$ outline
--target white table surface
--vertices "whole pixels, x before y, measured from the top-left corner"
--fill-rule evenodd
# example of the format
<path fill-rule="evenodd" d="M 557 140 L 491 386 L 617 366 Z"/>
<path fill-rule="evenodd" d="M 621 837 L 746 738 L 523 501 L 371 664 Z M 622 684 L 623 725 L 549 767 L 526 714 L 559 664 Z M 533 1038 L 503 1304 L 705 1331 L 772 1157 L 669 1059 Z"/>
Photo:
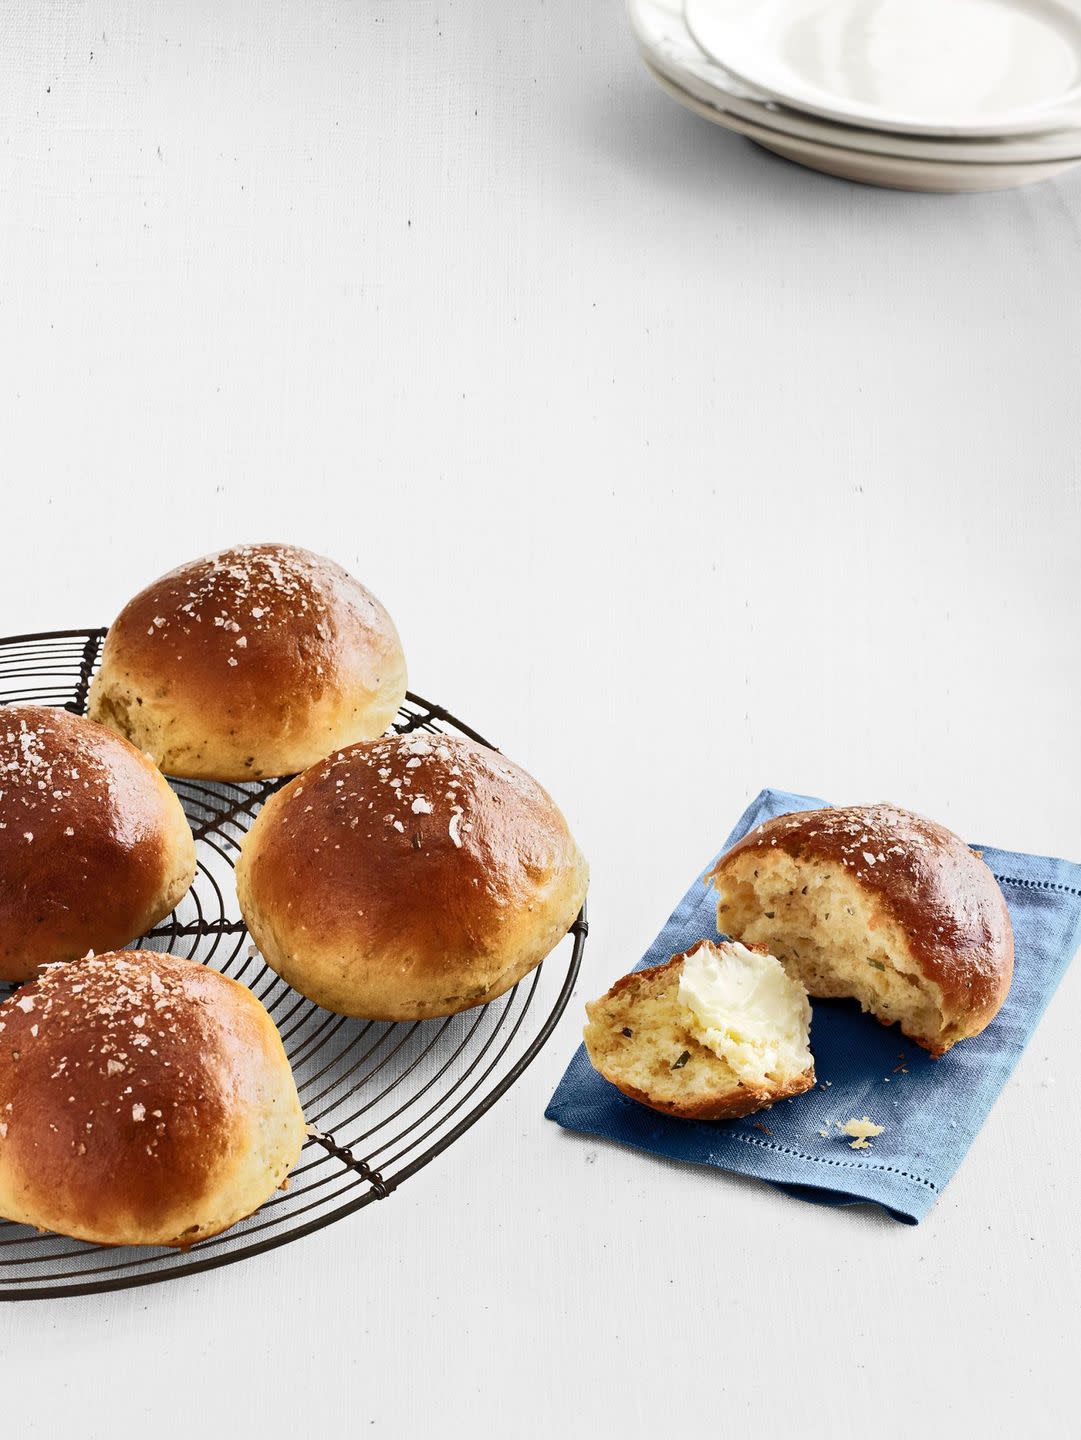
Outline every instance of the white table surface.
<path fill-rule="evenodd" d="M 1076 1433 L 1080 1153 L 1073 1086 L 1081 965 L 1075 965 L 964 1165 L 923 1226 L 800 1204 L 753 1183 L 681 1168 L 563 1134 L 541 1112 L 580 1034 L 582 1002 L 630 967 L 751 795 L 767 783 L 848 801 L 890 798 L 933 814 L 974 840 L 1081 857 L 1080 625 L 1081 175 L 1006 196 L 948 199 L 869 191 L 805 173 L 681 112 L 640 67 L 617 0 L 210 3 L 8 3 L 2 10 L 0 633 L 106 622 L 131 591 L 175 562 L 239 539 L 287 538 L 335 555 L 383 597 L 405 637 L 414 684 L 472 719 L 554 790 L 592 860 L 591 935 L 579 990 L 547 1050 L 483 1124 L 385 1204 L 261 1259 L 155 1290 L 0 1308 L 3 1435 L 452 1434 L 625 1437 Z"/>

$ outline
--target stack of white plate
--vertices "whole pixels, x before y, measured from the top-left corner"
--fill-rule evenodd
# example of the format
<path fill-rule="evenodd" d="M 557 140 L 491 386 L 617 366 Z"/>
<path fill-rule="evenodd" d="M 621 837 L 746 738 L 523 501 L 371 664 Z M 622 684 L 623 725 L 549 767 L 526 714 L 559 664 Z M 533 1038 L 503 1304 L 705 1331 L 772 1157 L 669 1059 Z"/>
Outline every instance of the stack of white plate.
<path fill-rule="evenodd" d="M 804 166 L 844 178 L 893 188 L 946 192 L 1006 189 L 1050 178 L 1081 163 L 1081 0 L 628 0 L 633 27 L 648 68 L 670 95 L 698 114 Z"/>

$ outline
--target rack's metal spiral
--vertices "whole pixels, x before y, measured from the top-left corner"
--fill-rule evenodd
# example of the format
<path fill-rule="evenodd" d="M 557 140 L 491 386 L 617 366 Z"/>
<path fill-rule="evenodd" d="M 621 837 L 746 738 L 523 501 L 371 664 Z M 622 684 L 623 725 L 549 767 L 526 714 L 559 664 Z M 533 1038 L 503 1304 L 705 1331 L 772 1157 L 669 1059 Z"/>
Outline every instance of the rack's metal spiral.
<path fill-rule="evenodd" d="M 197 841 L 198 871 L 194 887 L 175 912 L 136 944 L 197 958 L 246 984 L 258 995 L 280 1028 L 312 1134 L 288 1186 L 246 1222 L 185 1252 L 99 1247 L 0 1221 L 0 1300 L 96 1293 L 154 1283 L 228 1264 L 300 1238 L 391 1194 L 479 1119 L 524 1071 L 549 1036 L 566 1004 L 579 970 L 587 927 L 584 909 L 562 947 L 510 992 L 487 1005 L 446 1019 L 404 1024 L 350 1020 L 322 1010 L 291 989 L 266 966 L 249 941 L 236 901 L 231 870 L 243 836 L 265 798 L 282 782 L 230 784 L 175 780 Z M 104 630 L 78 630 L 0 639 L 0 704 L 31 700 L 83 713 Z M 440 707 L 409 693 L 395 725 L 399 731 L 451 729 L 487 744 L 478 733 Z"/>

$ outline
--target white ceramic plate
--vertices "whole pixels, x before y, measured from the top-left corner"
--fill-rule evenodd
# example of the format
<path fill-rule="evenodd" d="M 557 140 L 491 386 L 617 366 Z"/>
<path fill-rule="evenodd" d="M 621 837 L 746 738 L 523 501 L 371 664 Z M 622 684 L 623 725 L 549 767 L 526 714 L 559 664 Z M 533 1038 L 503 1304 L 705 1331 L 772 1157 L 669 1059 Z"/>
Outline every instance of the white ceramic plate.
<path fill-rule="evenodd" d="M 1080 164 L 1079 158 L 1024 164 L 975 164 L 927 160 L 857 151 L 801 139 L 760 125 L 707 104 L 681 88 L 647 61 L 647 67 L 664 90 L 692 112 L 718 125 L 747 137 L 763 148 L 803 166 L 839 178 L 884 188 L 935 193 L 971 193 L 1012 189 L 1050 179 Z"/>
<path fill-rule="evenodd" d="M 701 101 L 766 127 L 805 140 L 874 153 L 901 155 L 917 158 L 980 163 L 1041 163 L 1081 157 L 1081 129 L 1003 139 L 940 139 L 859 128 L 811 116 L 785 107 L 731 75 L 703 52 L 690 34 L 683 17 L 683 0 L 628 0 L 629 16 L 639 47 L 649 66 Z"/>
<path fill-rule="evenodd" d="M 1081 123 L 1081 0 L 685 0 L 686 25 L 704 51 L 735 75 L 792 106 L 823 116 L 867 127 L 940 136 L 1006 136 Z"/>

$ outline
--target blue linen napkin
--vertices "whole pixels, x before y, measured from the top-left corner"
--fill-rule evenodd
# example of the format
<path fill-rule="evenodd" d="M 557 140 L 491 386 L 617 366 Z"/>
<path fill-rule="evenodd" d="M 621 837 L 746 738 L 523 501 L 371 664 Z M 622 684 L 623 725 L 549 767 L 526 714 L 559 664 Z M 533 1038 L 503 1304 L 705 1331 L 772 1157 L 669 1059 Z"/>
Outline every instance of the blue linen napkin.
<path fill-rule="evenodd" d="M 582 1045 L 577 1052 L 544 1113 L 563 1127 L 675 1159 L 763 1179 L 797 1198 L 832 1205 L 876 1202 L 902 1223 L 917 1223 L 925 1216 L 960 1163 L 1031 1036 L 1081 940 L 1081 864 L 978 846 L 1006 895 L 1015 933 L 1015 971 L 1009 996 L 993 1023 L 978 1037 L 961 1042 L 937 1062 L 899 1033 L 860 1013 L 855 1002 L 813 1001 L 812 1043 L 818 1084 L 811 1092 L 739 1121 L 699 1123 L 665 1116 L 630 1101 L 594 1071 Z M 704 937 L 717 938 L 714 894 L 702 881 L 713 861 L 702 869 L 637 968 L 660 963 Z M 747 809 L 719 854 L 723 854 L 756 825 L 777 815 L 821 807 L 827 802 L 781 791 L 763 790 Z M 853 1150 L 837 1125 L 865 1116 L 886 1128 L 866 1150 Z"/>

